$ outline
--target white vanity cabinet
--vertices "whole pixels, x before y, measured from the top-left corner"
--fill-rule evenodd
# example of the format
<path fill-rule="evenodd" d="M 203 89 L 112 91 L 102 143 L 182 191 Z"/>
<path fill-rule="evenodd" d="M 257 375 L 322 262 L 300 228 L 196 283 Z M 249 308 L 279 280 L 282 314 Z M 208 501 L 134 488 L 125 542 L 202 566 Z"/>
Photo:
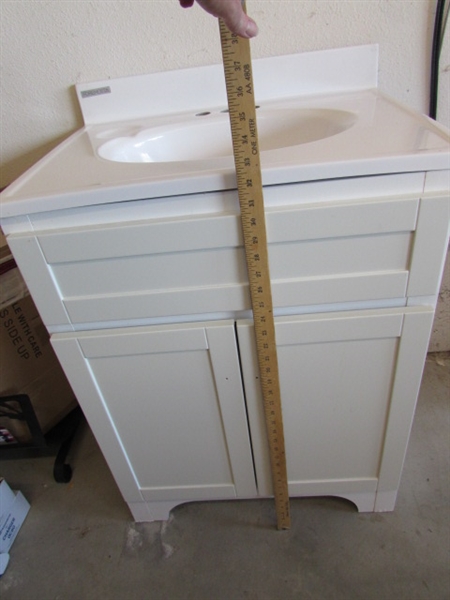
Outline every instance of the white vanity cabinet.
<path fill-rule="evenodd" d="M 191 500 L 267 497 L 272 493 L 266 435 L 258 378 L 242 237 L 235 191 L 158 200 L 143 200 L 29 215 L 26 221 L 11 226 L 8 241 L 52 337 L 52 343 L 122 493 L 136 520 L 166 519 L 172 506 Z M 336 495 L 351 499 L 360 510 L 393 510 L 422 373 L 448 240 L 448 205 L 447 174 L 416 173 L 267 187 L 265 191 L 269 253 L 274 302 L 290 496 Z"/>

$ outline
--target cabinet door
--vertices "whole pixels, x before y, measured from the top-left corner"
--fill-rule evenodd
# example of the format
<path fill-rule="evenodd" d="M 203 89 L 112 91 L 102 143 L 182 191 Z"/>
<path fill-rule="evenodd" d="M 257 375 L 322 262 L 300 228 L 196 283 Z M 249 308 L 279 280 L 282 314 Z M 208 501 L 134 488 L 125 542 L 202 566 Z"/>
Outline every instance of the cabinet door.
<path fill-rule="evenodd" d="M 52 343 L 121 490 L 128 503 L 221 498 L 256 495 L 256 488 L 233 322 L 224 322 L 121 329 L 56 335 L 52 336 Z"/>
<path fill-rule="evenodd" d="M 398 485 L 419 386 L 433 314 L 432 308 L 349 312 L 277 318 L 276 333 L 285 437 L 289 491 L 291 496 L 314 495 L 371 495 L 372 506 L 363 510 L 373 510 L 376 492 L 382 483 L 392 505 Z M 272 493 L 268 451 L 259 385 L 252 326 L 250 322 L 238 322 L 238 334 L 259 493 L 266 496 Z"/>

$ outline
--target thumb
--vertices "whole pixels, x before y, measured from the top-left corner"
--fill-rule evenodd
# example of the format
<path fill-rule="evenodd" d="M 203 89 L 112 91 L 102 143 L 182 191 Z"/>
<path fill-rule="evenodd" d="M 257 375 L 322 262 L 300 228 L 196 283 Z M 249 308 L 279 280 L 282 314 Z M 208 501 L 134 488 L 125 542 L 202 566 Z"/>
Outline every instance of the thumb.
<path fill-rule="evenodd" d="M 254 20 L 249 17 L 243 10 L 241 0 L 197 0 L 198 4 L 211 14 L 222 19 L 225 24 L 231 32 L 245 38 L 250 38 L 255 37 L 258 33 L 258 28 Z"/>

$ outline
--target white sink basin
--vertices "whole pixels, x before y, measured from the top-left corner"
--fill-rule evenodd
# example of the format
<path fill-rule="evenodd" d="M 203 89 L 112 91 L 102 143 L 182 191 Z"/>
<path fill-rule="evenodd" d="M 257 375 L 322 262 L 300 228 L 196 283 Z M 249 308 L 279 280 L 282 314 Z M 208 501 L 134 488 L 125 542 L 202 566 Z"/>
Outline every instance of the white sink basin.
<path fill-rule="evenodd" d="M 206 113 L 199 114 L 182 122 L 155 127 L 130 130 L 131 134 L 121 129 L 119 137 L 114 137 L 101 145 L 97 150 L 100 157 L 111 161 L 133 163 L 153 163 L 183 161 L 203 161 L 232 155 L 232 145 L 229 119 L 227 113 Z M 357 121 L 357 114 L 348 111 L 329 109 L 277 109 L 269 110 L 259 109 L 258 114 L 258 134 L 261 151 L 274 150 L 308 143 L 327 138 L 349 129 Z"/>

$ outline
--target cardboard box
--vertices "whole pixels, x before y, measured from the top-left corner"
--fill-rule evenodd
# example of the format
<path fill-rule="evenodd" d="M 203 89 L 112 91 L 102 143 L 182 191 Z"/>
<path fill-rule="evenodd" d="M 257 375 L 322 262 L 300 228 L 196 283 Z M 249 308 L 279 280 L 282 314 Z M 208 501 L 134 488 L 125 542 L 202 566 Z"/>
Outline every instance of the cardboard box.
<path fill-rule="evenodd" d="M 20 491 L 16 492 L 12 491 L 7 483 L 4 479 L 0 479 L 0 553 L 7 553 L 14 541 L 27 515 L 30 508 L 29 504 Z"/>
<path fill-rule="evenodd" d="M 21 394 L 25 394 L 29 396 L 41 428 L 44 433 L 53 427 L 77 405 L 74 395 L 51 346 L 48 333 L 8 249 L 4 247 L 0 252 L 0 397 Z M 0 419 L 0 428 L 6 429 L 18 442 L 27 443 L 32 440 L 26 422 L 3 416 Z"/>

